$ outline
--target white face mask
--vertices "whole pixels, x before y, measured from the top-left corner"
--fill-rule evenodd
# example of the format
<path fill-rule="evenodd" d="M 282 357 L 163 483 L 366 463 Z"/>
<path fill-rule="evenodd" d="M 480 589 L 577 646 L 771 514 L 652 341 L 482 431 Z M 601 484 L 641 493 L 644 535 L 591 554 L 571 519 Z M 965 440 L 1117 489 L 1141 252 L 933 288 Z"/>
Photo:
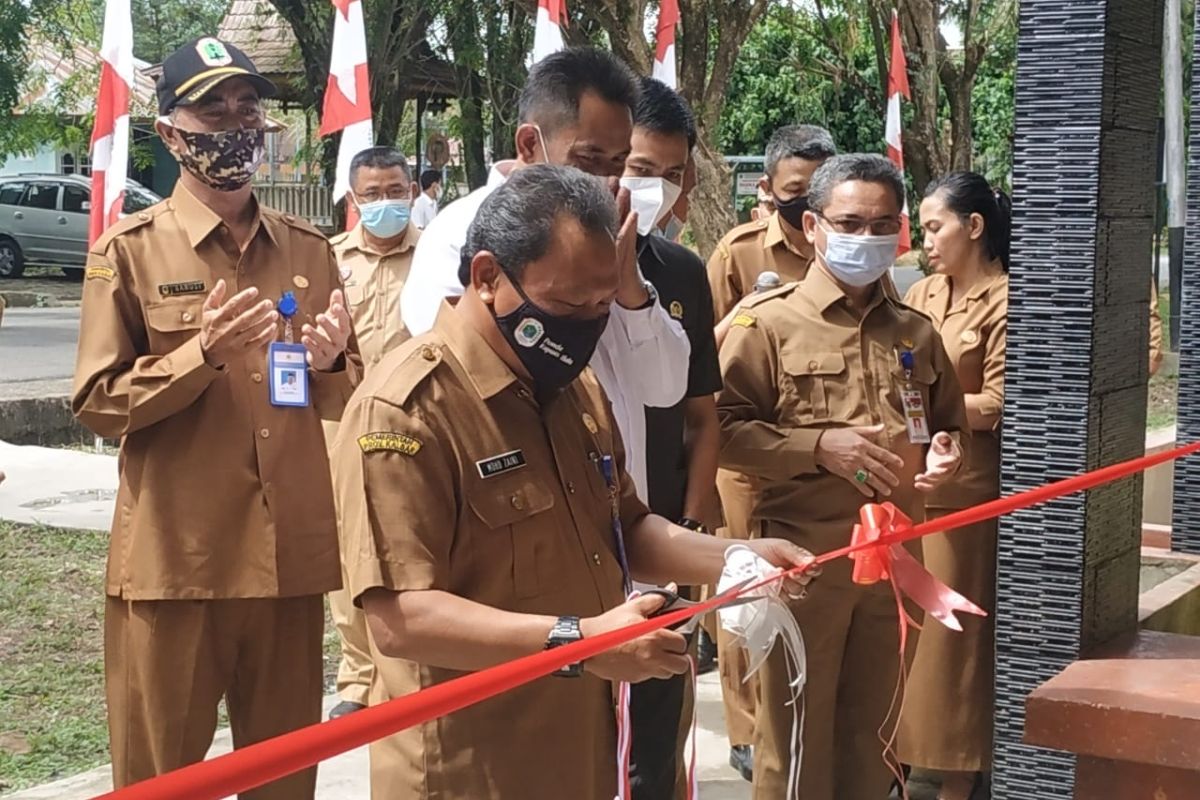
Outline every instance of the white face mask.
<path fill-rule="evenodd" d="M 819 254 L 833 276 L 841 282 L 853 287 L 865 287 L 879 280 L 894 264 L 899 241 L 899 234 L 882 236 L 842 234 L 826 231 L 827 242 L 825 252 Z"/>
<path fill-rule="evenodd" d="M 619 182 L 620 186 L 629 189 L 631 197 L 631 210 L 637 213 L 638 217 L 637 225 L 639 234 L 648 235 L 656 228 L 659 222 L 674 206 L 682 191 L 682 187 L 660 177 L 622 177 Z"/>

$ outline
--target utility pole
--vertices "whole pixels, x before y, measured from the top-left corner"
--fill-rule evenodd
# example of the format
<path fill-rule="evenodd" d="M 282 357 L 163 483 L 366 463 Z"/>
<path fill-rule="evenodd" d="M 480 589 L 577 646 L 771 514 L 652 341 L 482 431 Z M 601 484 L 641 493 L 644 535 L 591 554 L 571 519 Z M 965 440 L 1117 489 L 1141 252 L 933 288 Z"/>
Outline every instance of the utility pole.
<path fill-rule="evenodd" d="M 1183 250 L 1187 208 L 1186 189 L 1186 158 L 1184 141 L 1183 72 L 1181 41 L 1181 0 L 1166 0 L 1164 4 L 1163 71 L 1164 87 L 1165 145 L 1165 174 L 1167 191 L 1170 306 L 1170 349 L 1178 348 L 1183 274 Z M 1160 254 L 1156 251 L 1154 257 L 1158 259 Z"/>

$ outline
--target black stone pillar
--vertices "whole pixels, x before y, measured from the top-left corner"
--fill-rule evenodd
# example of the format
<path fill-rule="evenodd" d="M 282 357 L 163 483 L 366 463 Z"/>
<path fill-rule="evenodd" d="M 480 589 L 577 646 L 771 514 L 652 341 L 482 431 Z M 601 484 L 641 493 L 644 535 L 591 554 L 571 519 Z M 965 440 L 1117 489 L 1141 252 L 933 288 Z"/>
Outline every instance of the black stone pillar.
<path fill-rule="evenodd" d="M 1148 338 L 1147 286 L 1150 277 L 1163 0 L 1024 0 L 1020 4 L 1014 166 L 1014 261 L 1010 292 L 1002 482 L 1006 494 L 1140 455 L 1144 451 Z M 1012 515 L 1001 521 L 996 616 L 996 729 L 993 797 L 997 800 L 1064 800 L 1072 795 L 1074 757 L 1023 745 L 1024 703 L 1029 692 L 1078 657 L 1083 649 L 1136 626 L 1142 481 L 1138 477 Z"/>
<path fill-rule="evenodd" d="M 1182 300 L 1180 304 L 1178 352 L 1180 357 L 1177 411 L 1177 439 L 1181 442 L 1196 441 L 1200 436 L 1200 76 L 1193 74 L 1188 171 L 1188 205 L 1185 235 Z M 1200 519 L 1196 515 L 1200 510 L 1200 459 L 1193 457 L 1175 464 L 1172 525 L 1172 549 L 1185 553 L 1200 554 Z M 1200 5 L 1196 6 L 1195 28 L 1200 31 Z M 1200 37 L 1193 42 L 1193 56 L 1200 52 Z"/>

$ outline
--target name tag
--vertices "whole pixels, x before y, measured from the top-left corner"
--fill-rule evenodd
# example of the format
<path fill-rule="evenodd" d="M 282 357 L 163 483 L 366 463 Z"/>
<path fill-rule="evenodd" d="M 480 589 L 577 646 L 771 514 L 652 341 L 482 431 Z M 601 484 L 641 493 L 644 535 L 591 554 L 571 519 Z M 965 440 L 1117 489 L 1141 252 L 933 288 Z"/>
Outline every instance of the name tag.
<path fill-rule="evenodd" d="M 904 388 L 901 392 L 901 398 L 909 440 L 912 444 L 927 444 L 931 442 L 931 436 L 928 425 L 922 396 L 920 390 L 913 388 Z"/>
<path fill-rule="evenodd" d="M 158 286 L 160 293 L 164 298 L 175 296 L 195 294 L 204 294 L 206 287 L 204 281 L 191 281 L 189 282 L 183 282 L 164 284 Z"/>
<path fill-rule="evenodd" d="M 490 457 L 476 462 L 476 466 L 481 478 L 485 479 L 517 469 L 526 465 L 526 461 L 522 450 L 516 450 Z"/>
<path fill-rule="evenodd" d="M 309 401 L 306 348 L 301 344 L 274 342 L 269 345 L 268 358 L 268 369 L 270 377 L 270 401 L 272 405 L 287 407 L 308 407 Z"/>

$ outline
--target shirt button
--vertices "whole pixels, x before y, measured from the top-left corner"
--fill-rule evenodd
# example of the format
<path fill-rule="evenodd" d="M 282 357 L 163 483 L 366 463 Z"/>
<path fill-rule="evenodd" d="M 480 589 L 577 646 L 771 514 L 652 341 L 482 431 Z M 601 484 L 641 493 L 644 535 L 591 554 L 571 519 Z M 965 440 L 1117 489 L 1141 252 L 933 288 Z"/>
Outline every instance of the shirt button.
<path fill-rule="evenodd" d="M 376 354 L 371 357 L 371 363 L 378 363 L 380 360 L 380 356 Z"/>
<path fill-rule="evenodd" d="M 808 367 L 811 370 L 815 370 L 819 366 L 818 362 L 814 360 L 809 362 Z"/>
<path fill-rule="evenodd" d="M 260 438 L 267 439 L 270 435 L 270 431 L 266 428 L 262 428 L 259 432 Z"/>
<path fill-rule="evenodd" d="M 567 482 L 567 489 L 570 494 L 574 494 L 576 490 L 574 482 Z"/>
<path fill-rule="evenodd" d="M 256 383 L 261 383 L 263 379 L 262 373 L 257 372 L 253 372 L 251 376 L 252 381 Z"/>
<path fill-rule="evenodd" d="M 518 510 L 522 510 L 525 506 L 524 501 L 520 495 L 514 494 L 511 498 L 511 504 L 514 509 Z"/>
<path fill-rule="evenodd" d="M 592 558 L 595 565 L 599 566 L 601 563 L 601 559 L 599 553 L 593 553 Z"/>
<path fill-rule="evenodd" d="M 194 318 L 193 313 L 189 311 L 185 311 L 181 313 L 181 318 L 183 322 L 188 323 L 192 322 Z"/>
<path fill-rule="evenodd" d="M 421 352 L 422 358 L 428 361 L 432 361 L 436 360 L 437 356 L 433 348 L 428 346 L 424 346 Z"/>

